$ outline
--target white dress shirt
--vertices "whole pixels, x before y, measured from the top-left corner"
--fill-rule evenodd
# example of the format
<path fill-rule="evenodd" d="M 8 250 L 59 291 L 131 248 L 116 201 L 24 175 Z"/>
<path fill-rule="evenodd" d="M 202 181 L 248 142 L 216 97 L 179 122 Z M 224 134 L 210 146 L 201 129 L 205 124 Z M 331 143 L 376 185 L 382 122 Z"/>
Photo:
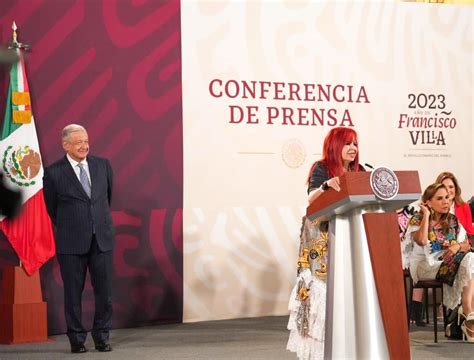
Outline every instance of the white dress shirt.
<path fill-rule="evenodd" d="M 75 160 L 71 158 L 69 154 L 66 154 L 67 158 L 71 165 L 79 181 L 80 181 L 80 169 L 78 165 L 80 163 Z M 88 165 L 87 160 L 87 158 L 80 162 L 82 165 L 86 173 L 89 180 L 89 184 L 91 184 L 91 179 Z"/>

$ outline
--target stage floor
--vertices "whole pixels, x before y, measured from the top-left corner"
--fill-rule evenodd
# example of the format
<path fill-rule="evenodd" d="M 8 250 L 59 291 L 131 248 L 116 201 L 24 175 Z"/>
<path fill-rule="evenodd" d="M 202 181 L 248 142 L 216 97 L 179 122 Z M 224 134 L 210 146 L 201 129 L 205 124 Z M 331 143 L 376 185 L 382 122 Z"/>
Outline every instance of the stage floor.
<path fill-rule="evenodd" d="M 69 345 L 65 335 L 51 337 L 49 342 L 32 344 L 16 345 L 0 345 L 0 360 L 19 359 L 62 359 L 66 358 L 130 360 L 155 359 L 265 359 L 273 360 L 282 359 L 296 359 L 295 355 L 286 350 L 286 345 L 288 333 L 286 329 L 287 317 L 264 317 L 256 318 L 203 322 L 187 324 L 178 324 L 116 330 L 112 332 L 111 341 L 114 351 L 110 353 L 99 353 L 94 350 L 92 340 L 89 335 L 86 345 L 89 349 L 89 353 L 73 355 L 69 351 Z M 433 330 L 432 325 L 422 329 L 413 327 L 410 332 L 412 359 L 450 359 L 457 358 L 472 359 L 474 355 L 474 344 L 446 340 L 440 326 L 438 334 L 441 341 L 437 344 L 433 344 Z"/>

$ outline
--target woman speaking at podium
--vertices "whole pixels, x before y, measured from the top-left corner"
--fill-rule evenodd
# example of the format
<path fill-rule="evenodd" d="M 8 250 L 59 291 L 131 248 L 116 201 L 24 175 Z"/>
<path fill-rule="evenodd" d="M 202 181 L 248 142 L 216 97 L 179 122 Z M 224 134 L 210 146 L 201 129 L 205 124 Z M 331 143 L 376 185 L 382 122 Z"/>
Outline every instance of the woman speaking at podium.
<path fill-rule="evenodd" d="M 326 286 L 328 246 L 327 222 L 311 221 L 303 216 L 302 224 L 296 284 L 291 293 L 289 303 L 290 316 L 288 327 L 290 334 L 287 349 L 296 353 L 299 359 L 324 359 L 324 347 L 326 300 Z M 327 135 L 323 145 L 322 158 L 312 165 L 308 178 L 308 202 L 311 203 L 317 200 L 319 196 L 330 188 L 340 192 L 339 177 L 348 172 L 365 171 L 359 163 L 358 140 L 357 133 L 352 129 L 344 127 L 333 128 Z"/>

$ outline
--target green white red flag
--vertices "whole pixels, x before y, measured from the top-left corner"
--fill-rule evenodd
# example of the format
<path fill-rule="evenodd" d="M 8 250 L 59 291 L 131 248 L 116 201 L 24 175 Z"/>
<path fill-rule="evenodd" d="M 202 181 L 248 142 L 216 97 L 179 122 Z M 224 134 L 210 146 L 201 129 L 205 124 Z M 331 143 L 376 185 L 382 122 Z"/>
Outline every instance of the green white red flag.
<path fill-rule="evenodd" d="M 24 201 L 20 215 L 13 219 L 0 219 L 0 227 L 20 259 L 27 274 L 31 275 L 55 254 L 55 245 L 51 222 L 46 209 L 43 196 L 43 168 L 34 118 L 32 113 L 28 83 L 26 75 L 23 57 L 20 57 L 20 61 L 11 66 L 6 108 L 2 131 L 0 139 L 0 163 L 6 185 L 12 188 L 21 189 Z"/>

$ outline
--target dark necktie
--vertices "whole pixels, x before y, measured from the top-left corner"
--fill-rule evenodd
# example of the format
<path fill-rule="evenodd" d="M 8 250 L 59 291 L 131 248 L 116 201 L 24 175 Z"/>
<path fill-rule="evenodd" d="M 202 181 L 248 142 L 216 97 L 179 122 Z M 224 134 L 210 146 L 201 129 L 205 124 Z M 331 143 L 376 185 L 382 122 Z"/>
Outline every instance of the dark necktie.
<path fill-rule="evenodd" d="M 84 169 L 83 164 L 79 163 L 77 166 L 79 167 L 80 171 L 80 181 L 84 190 L 90 199 L 91 195 L 91 186 L 86 172 Z"/>

